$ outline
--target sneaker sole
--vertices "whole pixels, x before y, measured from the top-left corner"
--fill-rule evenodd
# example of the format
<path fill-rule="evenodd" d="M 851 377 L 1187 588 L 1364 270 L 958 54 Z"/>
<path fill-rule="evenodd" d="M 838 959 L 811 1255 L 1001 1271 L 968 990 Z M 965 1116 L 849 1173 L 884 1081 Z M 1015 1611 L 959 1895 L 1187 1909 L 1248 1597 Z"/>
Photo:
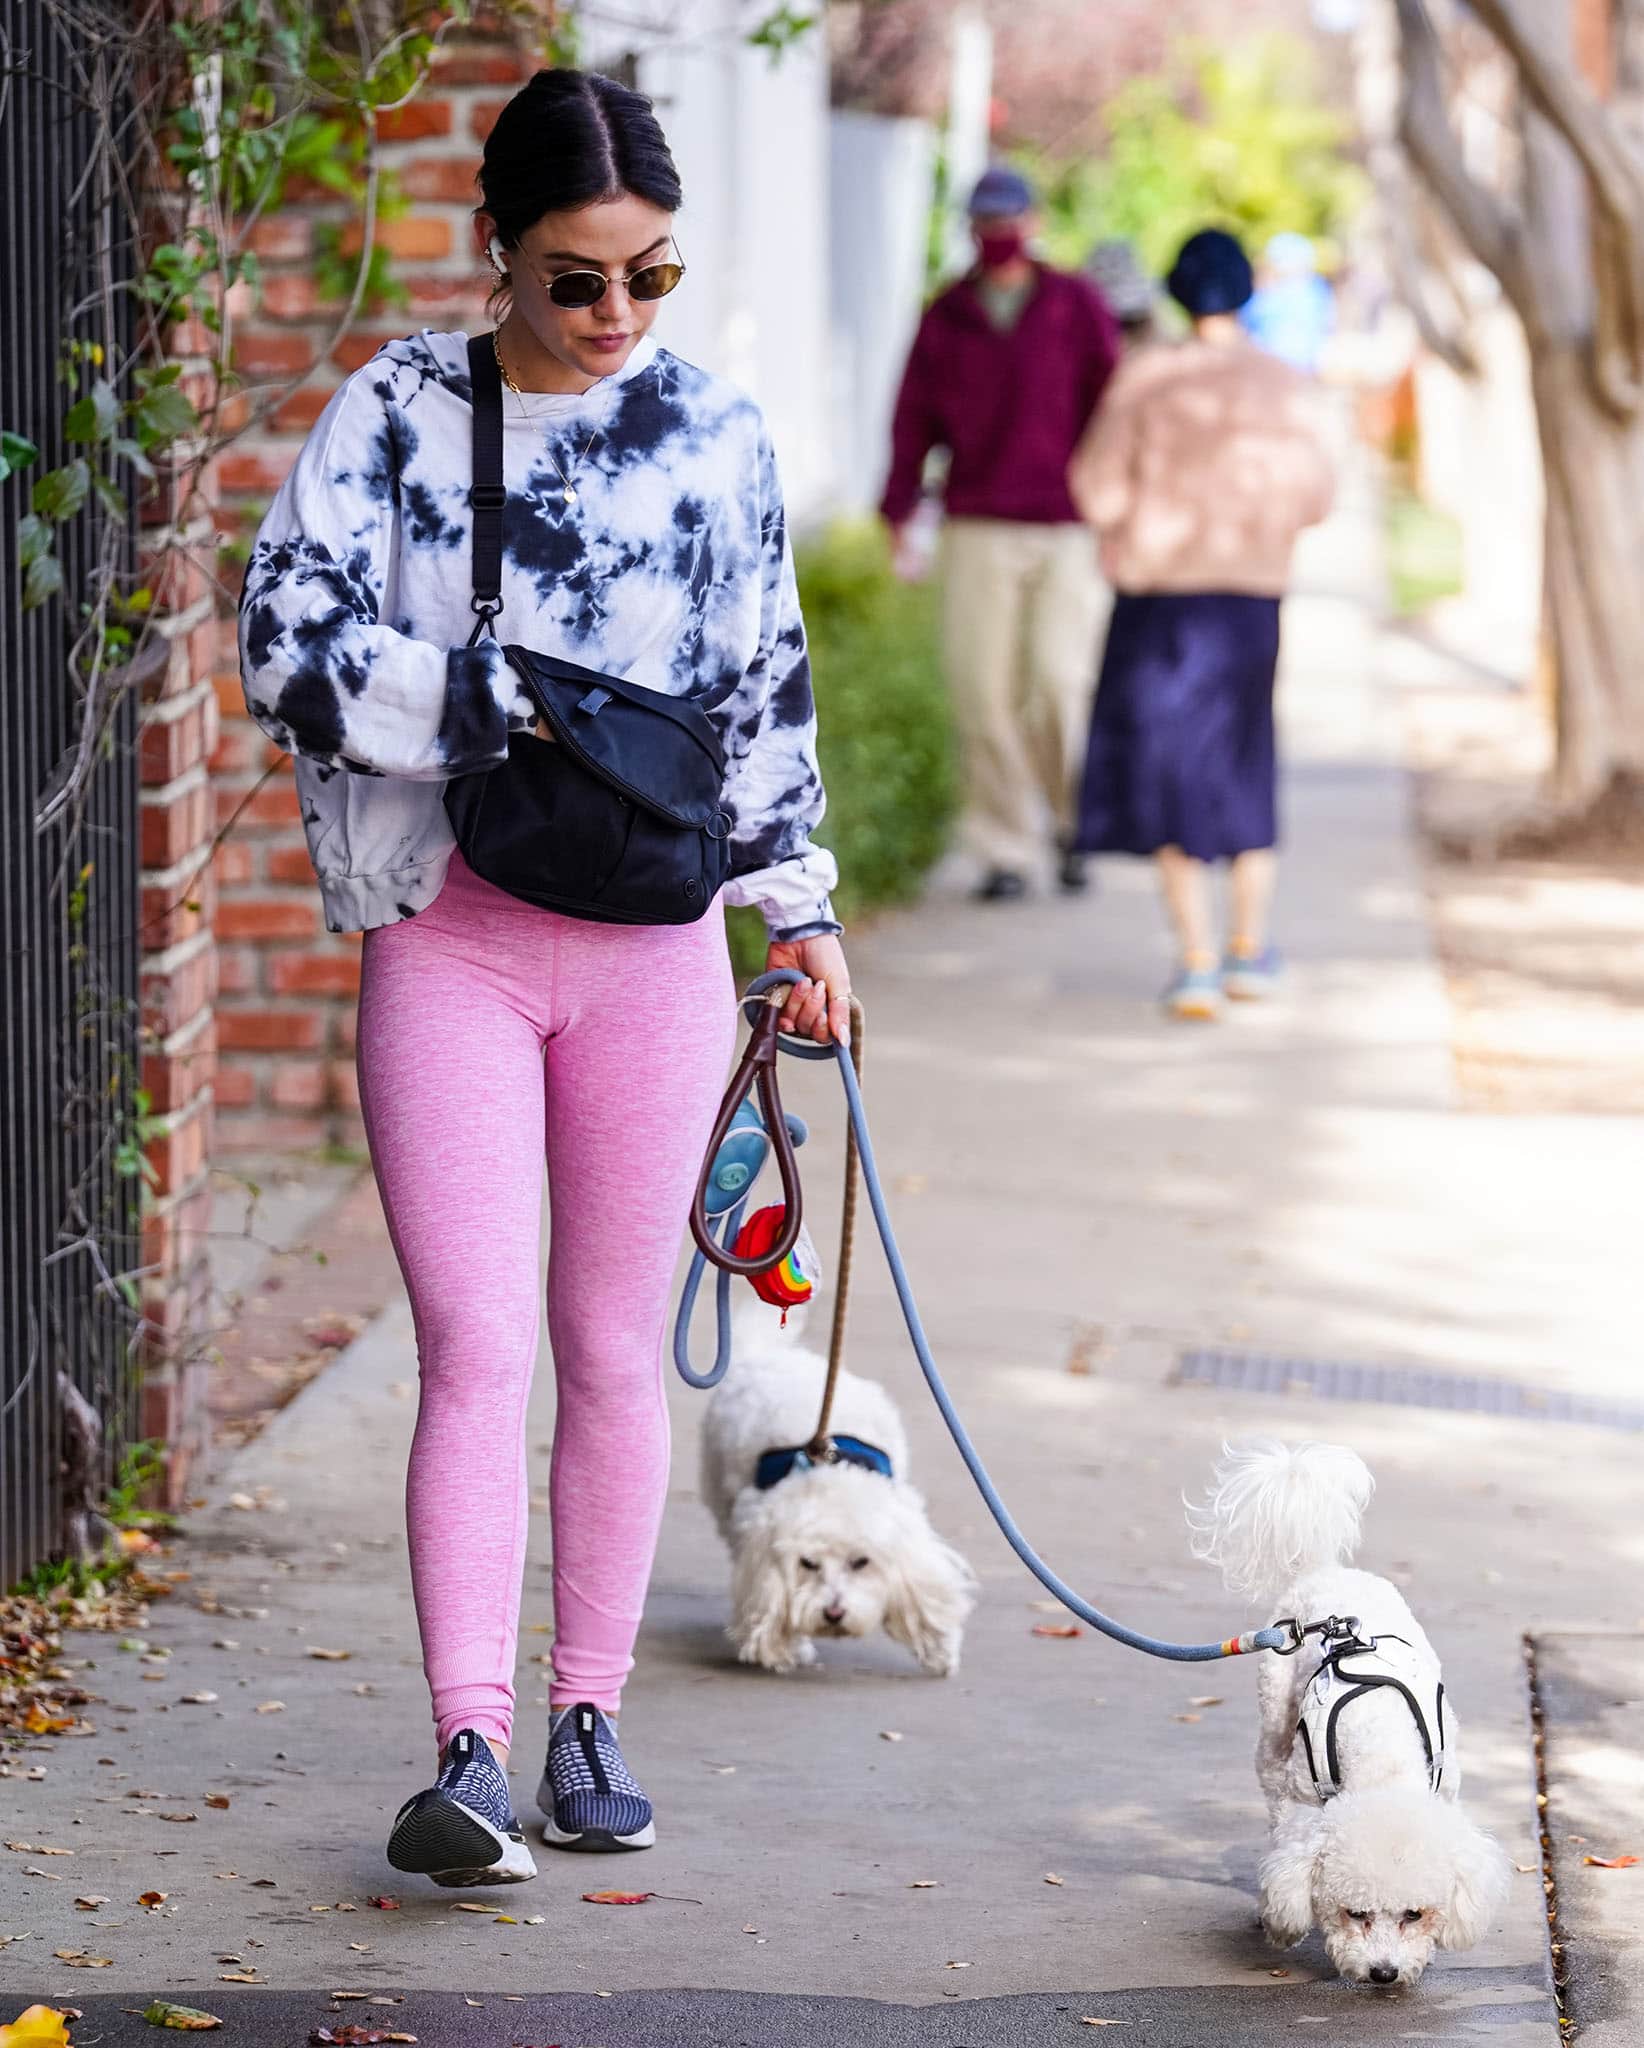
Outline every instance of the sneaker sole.
<path fill-rule="evenodd" d="M 536 1864 L 523 1837 L 502 1834 L 483 1818 L 442 1792 L 431 1790 L 418 1795 L 397 1818 L 387 1846 L 387 1861 L 402 1872 L 426 1875 L 439 1885 L 454 1888 L 524 1882 L 537 1876 Z"/>

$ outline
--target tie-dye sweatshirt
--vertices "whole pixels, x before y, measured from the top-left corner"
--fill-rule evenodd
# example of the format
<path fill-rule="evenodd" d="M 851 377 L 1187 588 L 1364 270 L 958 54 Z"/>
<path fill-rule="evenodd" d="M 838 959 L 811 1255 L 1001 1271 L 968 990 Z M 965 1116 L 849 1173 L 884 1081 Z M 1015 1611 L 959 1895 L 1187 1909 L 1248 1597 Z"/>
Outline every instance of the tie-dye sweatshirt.
<path fill-rule="evenodd" d="M 263 520 L 246 569 L 239 630 L 244 695 L 253 718 L 295 761 L 304 824 L 332 930 L 370 929 L 414 915 L 440 892 L 454 841 L 441 797 L 446 779 L 495 766 L 537 715 L 494 640 L 467 645 L 471 630 L 471 404 L 465 333 L 425 331 L 387 345 L 333 394 Z M 646 340 L 622 370 L 573 403 L 504 392 L 505 520 L 499 637 L 701 704 L 727 754 L 725 807 L 733 820 L 730 902 L 759 904 L 771 932 L 793 937 L 832 928 L 833 857 L 808 838 L 823 812 L 808 657 L 775 465 L 763 416 L 746 396 Z"/>

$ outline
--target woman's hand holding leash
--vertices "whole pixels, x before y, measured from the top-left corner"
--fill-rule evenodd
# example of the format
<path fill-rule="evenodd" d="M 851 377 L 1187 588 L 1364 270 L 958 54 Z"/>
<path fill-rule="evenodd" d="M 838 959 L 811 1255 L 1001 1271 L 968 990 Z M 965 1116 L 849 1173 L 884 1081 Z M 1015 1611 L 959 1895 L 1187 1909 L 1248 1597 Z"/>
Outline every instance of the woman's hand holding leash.
<path fill-rule="evenodd" d="M 779 1024 L 782 1031 L 812 1038 L 818 1043 L 850 1043 L 850 975 L 839 938 L 830 934 L 792 942 L 772 942 L 767 953 L 766 970 L 793 969 L 808 978 L 792 987 Z"/>

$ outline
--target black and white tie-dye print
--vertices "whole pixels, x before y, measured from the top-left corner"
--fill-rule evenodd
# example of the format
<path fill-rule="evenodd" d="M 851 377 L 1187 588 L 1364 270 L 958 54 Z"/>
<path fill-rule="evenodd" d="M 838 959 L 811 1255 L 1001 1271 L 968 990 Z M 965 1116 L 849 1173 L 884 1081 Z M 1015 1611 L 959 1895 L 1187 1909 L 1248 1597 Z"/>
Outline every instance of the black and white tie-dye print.
<path fill-rule="evenodd" d="M 493 641 L 471 648 L 470 396 L 465 333 L 425 331 L 387 345 L 331 397 L 263 521 L 247 564 L 239 626 L 243 687 L 251 715 L 296 761 L 304 822 L 332 930 L 367 929 L 414 915 L 440 891 L 453 843 L 441 796 L 447 778 L 495 765 L 536 714 Z M 760 411 L 745 395 L 646 340 L 620 373 L 541 419 L 520 416 L 542 400 L 505 393 L 504 468 L 507 489 L 500 636 L 701 704 L 716 724 L 728 759 L 726 806 L 734 821 L 729 902 L 759 904 L 773 934 L 832 929 L 833 857 L 808 838 L 823 812 L 808 657 L 773 453 Z"/>

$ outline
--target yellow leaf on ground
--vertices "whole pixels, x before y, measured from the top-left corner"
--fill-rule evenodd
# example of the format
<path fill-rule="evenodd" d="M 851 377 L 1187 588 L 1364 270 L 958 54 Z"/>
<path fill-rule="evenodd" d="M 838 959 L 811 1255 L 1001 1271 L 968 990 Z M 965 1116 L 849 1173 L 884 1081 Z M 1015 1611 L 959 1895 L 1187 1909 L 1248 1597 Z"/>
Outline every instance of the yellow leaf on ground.
<path fill-rule="evenodd" d="M 174 2004 L 164 2000 L 156 2000 L 144 2011 L 143 2016 L 148 2023 L 155 2026 L 188 2031 L 211 2030 L 223 2025 L 220 2018 L 202 2010 Z"/>
<path fill-rule="evenodd" d="M 69 2048 L 66 2015 L 61 2010 L 42 2004 L 35 2004 L 27 2008 L 11 2023 L 0 2026 L 0 2048 Z"/>

